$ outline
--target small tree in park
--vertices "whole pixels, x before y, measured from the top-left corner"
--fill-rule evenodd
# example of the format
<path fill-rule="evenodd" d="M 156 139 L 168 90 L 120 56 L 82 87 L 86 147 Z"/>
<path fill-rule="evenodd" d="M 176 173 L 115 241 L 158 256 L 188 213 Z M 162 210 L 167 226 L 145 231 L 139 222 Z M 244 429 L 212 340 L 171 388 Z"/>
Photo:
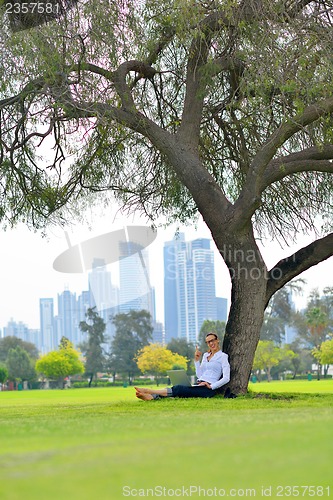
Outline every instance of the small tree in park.
<path fill-rule="evenodd" d="M 108 366 L 109 372 L 127 374 L 130 386 L 133 378 L 139 371 L 135 359 L 137 354 L 144 346 L 148 344 L 152 337 L 153 328 L 151 322 L 151 316 L 149 312 L 145 310 L 137 311 L 132 309 L 127 313 L 122 313 L 118 314 L 113 318 L 113 322 L 116 328 L 116 332 L 111 342 L 111 352 L 109 356 Z"/>
<path fill-rule="evenodd" d="M 64 337 L 62 337 L 58 351 L 52 351 L 40 358 L 36 363 L 36 371 L 42 374 L 49 379 L 54 379 L 58 381 L 59 387 L 64 388 L 64 378 L 74 375 L 84 373 L 84 365 L 80 358 L 79 352 L 75 350 L 72 343 Z"/>
<path fill-rule="evenodd" d="M 333 339 L 332 339 L 323 342 L 320 346 L 313 349 L 312 353 L 318 362 L 319 365 L 326 365 L 333 364 Z"/>
<path fill-rule="evenodd" d="M 7 358 L 6 363 L 8 370 L 8 379 L 15 381 L 15 380 L 22 381 L 30 381 L 36 378 L 36 373 L 34 363 L 26 351 L 19 346 L 14 349 L 9 349 Z"/>
<path fill-rule="evenodd" d="M 88 334 L 88 340 L 80 346 L 82 351 L 85 356 L 85 372 L 90 376 L 89 387 L 90 387 L 93 379 L 96 374 L 104 370 L 106 361 L 102 345 L 107 341 L 104 334 L 106 327 L 106 325 L 103 319 L 98 314 L 95 308 L 88 308 L 86 315 L 86 321 L 82 321 L 79 323 L 79 327 L 82 332 Z"/>
<path fill-rule="evenodd" d="M 155 376 L 156 382 L 158 386 L 158 376 L 166 373 L 167 370 L 171 370 L 175 367 L 180 368 L 187 369 L 187 358 L 176 353 L 174 353 L 159 344 L 151 344 L 146 346 L 141 350 L 140 350 L 136 359 L 137 365 L 141 372 L 145 373 L 149 373 Z"/>
<path fill-rule="evenodd" d="M 266 372 L 268 381 L 271 381 L 271 376 L 270 372 L 272 367 L 277 365 L 281 359 L 281 349 L 275 345 L 273 341 L 259 341 L 256 351 L 253 365 L 253 369 L 258 370 L 262 370 L 262 369 Z"/>

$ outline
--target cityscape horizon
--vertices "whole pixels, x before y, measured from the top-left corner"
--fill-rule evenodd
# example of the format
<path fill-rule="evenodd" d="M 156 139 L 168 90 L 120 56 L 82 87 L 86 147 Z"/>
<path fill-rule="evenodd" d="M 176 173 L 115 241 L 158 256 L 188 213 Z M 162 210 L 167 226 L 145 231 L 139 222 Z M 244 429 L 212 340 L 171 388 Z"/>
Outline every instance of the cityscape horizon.
<path fill-rule="evenodd" d="M 110 341 L 115 333 L 112 319 L 116 314 L 144 310 L 151 314 L 153 329 L 153 342 L 167 343 L 172 338 L 185 338 L 190 342 L 196 342 L 202 324 L 205 319 L 227 321 L 227 298 L 218 297 L 215 290 L 214 252 L 211 248 L 212 239 L 199 238 L 186 242 L 184 233 L 180 233 L 172 241 L 164 242 L 164 291 L 163 295 L 165 315 L 162 322 L 157 320 L 156 313 L 155 288 L 150 282 L 149 250 L 134 241 L 120 242 L 121 255 L 118 262 L 119 286 L 115 282 L 114 277 L 104 259 L 97 256 L 102 254 L 98 250 L 90 256 L 93 260 L 86 287 L 77 294 L 68 287 L 57 293 L 57 301 L 52 297 L 39 297 L 40 328 L 31 328 L 21 321 L 11 318 L 4 327 L 0 337 L 15 336 L 35 344 L 41 353 L 48 352 L 57 348 L 62 336 L 66 336 L 76 346 L 86 340 L 79 328 L 79 323 L 85 319 L 88 308 L 94 307 L 106 323 L 106 334 Z"/>
<path fill-rule="evenodd" d="M 55 271 L 52 266 L 55 259 L 66 247 L 66 231 L 68 231 L 73 245 L 93 237 L 129 224 L 148 224 L 141 217 L 125 218 L 113 213 L 102 215 L 91 214 L 91 221 L 62 228 L 50 228 L 43 239 L 39 232 L 33 232 L 23 225 L 3 233 L 0 254 L 2 282 L 0 289 L 0 332 L 12 318 L 34 329 L 39 328 L 39 298 L 56 297 L 58 293 L 67 289 L 77 294 L 86 289 L 87 273 L 77 274 L 65 274 Z M 161 278 L 161 269 L 163 265 L 163 246 L 166 241 L 171 241 L 176 232 L 183 231 L 187 240 L 204 237 L 212 240 L 210 232 L 204 222 L 199 219 L 196 225 L 179 227 L 175 225 L 166 227 L 158 227 L 157 237 L 150 247 L 151 257 L 151 281 L 156 290 L 156 321 L 164 321 L 163 286 Z M 326 286 L 330 286 L 333 267 L 333 257 L 299 275 L 308 281 L 304 286 L 304 295 L 295 297 L 296 308 L 300 309 L 305 306 L 308 293 L 314 288 L 322 289 Z M 266 262 L 269 267 L 312 241 L 312 235 L 300 237 L 297 244 L 291 242 L 289 247 L 267 241 L 265 245 L 261 243 L 261 251 Z M 215 258 L 216 295 L 227 298 L 229 305 L 231 285 L 227 268 L 213 243 L 211 244 Z M 118 279 L 114 264 L 110 265 L 116 284 Z"/>

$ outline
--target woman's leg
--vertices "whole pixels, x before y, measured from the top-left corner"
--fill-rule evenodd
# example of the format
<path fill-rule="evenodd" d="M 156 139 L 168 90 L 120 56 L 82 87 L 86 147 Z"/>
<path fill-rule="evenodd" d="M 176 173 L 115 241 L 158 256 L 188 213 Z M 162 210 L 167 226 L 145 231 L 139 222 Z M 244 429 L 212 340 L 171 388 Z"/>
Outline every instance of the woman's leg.
<path fill-rule="evenodd" d="M 158 389 L 143 388 L 139 388 L 135 387 L 135 390 L 140 393 L 143 394 L 159 395 L 163 397 L 167 397 L 168 395 L 168 388 Z"/>
<path fill-rule="evenodd" d="M 181 385 L 177 385 L 172 387 L 172 394 L 174 397 L 187 398 L 192 398 L 196 397 L 207 398 L 214 397 L 217 393 L 217 391 L 210 389 L 206 386 L 191 386 L 189 387 Z"/>
<path fill-rule="evenodd" d="M 135 387 L 136 391 L 136 396 L 140 399 L 145 400 L 149 400 L 156 399 L 156 397 L 169 397 L 192 398 L 196 397 L 207 398 L 214 397 L 218 392 L 213 390 L 205 386 L 189 386 L 177 385 L 170 388 L 159 389 L 139 388 Z"/>

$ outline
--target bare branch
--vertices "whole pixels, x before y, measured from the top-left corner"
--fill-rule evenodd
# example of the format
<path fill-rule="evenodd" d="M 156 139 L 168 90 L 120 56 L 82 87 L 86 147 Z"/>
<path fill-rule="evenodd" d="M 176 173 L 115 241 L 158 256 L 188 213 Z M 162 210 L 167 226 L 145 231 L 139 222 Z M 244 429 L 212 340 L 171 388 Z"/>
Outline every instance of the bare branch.
<path fill-rule="evenodd" d="M 300 152 L 290 154 L 290 155 L 272 160 L 268 165 L 264 175 L 261 180 L 261 192 L 267 187 L 273 183 L 279 181 L 285 177 L 292 174 L 304 171 L 312 171 L 333 173 L 333 145 L 326 145 L 322 147 L 315 147 L 309 148 Z"/>
<path fill-rule="evenodd" d="M 290 119 L 281 125 L 270 137 L 255 157 L 252 163 L 251 169 L 259 178 L 279 148 L 289 139 L 298 132 L 308 125 L 314 122 L 323 116 L 325 116 L 333 112 L 333 97 L 329 98 L 307 107 L 304 112 Z"/>
<path fill-rule="evenodd" d="M 295 277 L 310 268 L 327 259 L 333 255 L 333 233 L 332 233 L 324 237 L 313 242 L 307 246 L 301 249 L 292 255 L 279 261 L 268 273 L 269 278 L 267 283 L 266 304 L 267 304 L 274 293 Z"/>
<path fill-rule="evenodd" d="M 244 221 L 244 213 L 250 219 L 261 202 L 260 198 L 263 188 L 263 180 L 267 167 L 278 150 L 285 142 L 302 129 L 320 118 L 333 112 L 333 98 L 329 98 L 305 108 L 304 112 L 296 116 L 281 124 L 269 138 L 254 158 L 250 167 L 244 187 L 240 196 L 234 205 L 235 221 L 238 219 Z M 321 165 L 325 172 L 331 172 L 331 168 L 330 164 Z M 295 163 L 295 170 L 297 169 Z"/>
<path fill-rule="evenodd" d="M 132 61 L 127 61 L 120 65 L 118 69 L 114 72 L 113 81 L 118 94 L 121 99 L 123 108 L 127 110 L 130 109 L 135 111 L 135 106 L 133 98 L 131 94 L 130 88 L 126 81 L 126 78 L 129 72 L 133 71 L 137 73 L 142 77 L 150 79 L 157 73 L 156 70 L 149 65 L 143 62 L 135 60 L 130 60 Z"/>

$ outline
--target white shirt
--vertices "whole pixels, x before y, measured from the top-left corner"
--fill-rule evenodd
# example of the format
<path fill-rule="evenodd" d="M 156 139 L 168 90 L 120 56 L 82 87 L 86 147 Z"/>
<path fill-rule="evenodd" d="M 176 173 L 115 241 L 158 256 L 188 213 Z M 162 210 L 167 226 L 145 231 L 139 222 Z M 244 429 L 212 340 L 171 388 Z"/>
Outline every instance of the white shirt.
<path fill-rule="evenodd" d="M 212 390 L 218 389 L 220 387 L 226 384 L 230 381 L 230 365 L 228 359 L 228 355 L 220 350 L 219 349 L 208 361 L 209 352 L 204 353 L 201 363 L 201 365 L 199 361 L 195 361 L 195 366 L 197 378 L 201 380 L 208 382 L 211 386 Z"/>

